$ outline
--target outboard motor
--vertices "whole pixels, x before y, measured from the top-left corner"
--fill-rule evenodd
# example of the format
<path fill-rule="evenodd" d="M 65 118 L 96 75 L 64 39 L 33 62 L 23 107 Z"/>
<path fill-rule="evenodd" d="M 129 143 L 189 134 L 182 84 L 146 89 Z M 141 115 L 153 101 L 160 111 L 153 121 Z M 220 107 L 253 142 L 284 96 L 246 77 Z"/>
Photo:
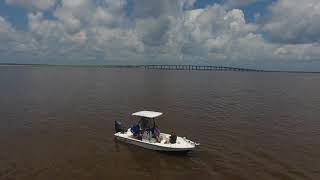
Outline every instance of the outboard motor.
<path fill-rule="evenodd" d="M 118 133 L 119 132 L 124 133 L 126 131 L 123 125 L 120 121 L 115 121 L 115 132 Z"/>

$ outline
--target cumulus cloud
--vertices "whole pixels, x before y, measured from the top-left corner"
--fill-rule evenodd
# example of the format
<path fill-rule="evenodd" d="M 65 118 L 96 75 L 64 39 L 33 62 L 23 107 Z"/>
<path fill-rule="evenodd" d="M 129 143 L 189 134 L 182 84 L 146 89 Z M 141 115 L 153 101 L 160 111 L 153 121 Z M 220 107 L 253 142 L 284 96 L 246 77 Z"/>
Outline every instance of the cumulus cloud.
<path fill-rule="evenodd" d="M 27 34 L 16 31 L 13 27 L 4 17 L 0 16 L 0 49 L 1 59 L 13 61 L 12 60 L 18 59 L 20 55 L 22 56 L 26 53 L 31 53 L 36 49 L 37 43 Z"/>
<path fill-rule="evenodd" d="M 287 44 L 277 48 L 274 52 L 274 54 L 279 56 L 283 59 L 297 59 L 301 61 L 307 61 L 305 62 L 311 61 L 315 61 L 319 60 L 318 58 L 320 55 L 320 45 L 318 44 Z"/>
<path fill-rule="evenodd" d="M 126 25 L 129 21 L 124 18 L 123 9 L 126 5 L 125 1 L 113 1 L 107 0 L 96 2 L 89 0 L 82 0 L 76 1 L 62 0 L 60 5 L 52 12 L 55 18 L 53 19 L 46 19 L 42 12 L 33 13 L 29 13 L 28 18 L 30 34 L 35 38 L 42 48 L 43 54 L 56 56 L 60 56 L 73 58 L 78 57 L 81 59 L 94 59 L 98 58 L 107 59 L 116 59 L 127 58 L 129 53 L 132 57 L 137 53 L 143 51 L 143 45 L 137 38 L 137 33 L 131 28 Z"/>
<path fill-rule="evenodd" d="M 11 25 L 11 24 L 8 23 L 5 18 L 0 16 L 0 34 L 2 35 L 1 37 L 6 34 L 10 34 L 10 32 L 14 31 L 14 30 Z"/>
<path fill-rule="evenodd" d="M 172 36 L 184 36 L 179 38 L 185 42 L 180 42 L 181 46 L 182 53 L 189 55 L 203 56 L 206 58 L 211 58 L 218 59 L 216 58 L 232 59 L 234 54 L 233 53 L 229 54 L 228 51 L 232 51 L 233 47 L 231 45 L 241 39 L 251 35 L 255 32 L 256 28 L 253 24 L 247 24 L 245 21 L 243 12 L 238 9 L 228 11 L 221 6 L 215 5 L 204 9 L 192 10 L 186 13 L 183 25 L 180 30 L 184 33 L 179 33 Z"/>
<path fill-rule="evenodd" d="M 21 47 L 19 43 L 22 42 L 23 42 L 24 38 L 22 38 L 21 34 L 14 29 L 14 28 L 4 17 L 0 16 L 0 46 L 2 50 L 6 50 L 10 51 L 11 48 L 16 46 L 20 46 Z"/>
<path fill-rule="evenodd" d="M 294 43 L 292 44 L 301 43 L 309 43 L 320 42 L 320 1 L 316 0 L 303 0 L 305 1 L 297 0 L 279 0 L 271 5 L 270 9 L 271 13 L 271 17 L 265 24 L 263 28 L 268 34 L 271 39 L 275 42 L 288 43 Z"/>
<path fill-rule="evenodd" d="M 41 10 L 45 10 L 50 8 L 51 7 L 55 5 L 56 1 L 57 0 L 6 0 L 4 1 L 8 4 L 15 5 L 19 5 L 28 8 L 33 8 Z"/>
<path fill-rule="evenodd" d="M 0 18 L 0 37 L 1 41 L 0 50 L 6 51 L 7 56 L 15 57 L 13 52 L 20 52 L 24 58 L 32 59 L 45 60 L 49 63 L 75 63 L 84 62 L 88 64 L 100 63 L 109 64 L 145 64 L 152 63 L 233 65 L 245 67 L 262 68 L 273 68 L 280 64 L 289 60 L 292 66 L 304 62 L 315 62 L 320 55 L 320 47 L 318 40 L 320 36 L 316 19 L 318 15 L 318 3 L 314 0 L 306 0 L 310 3 L 300 3 L 299 7 L 293 6 L 289 2 L 294 1 L 298 4 L 298 0 L 279 0 L 270 6 L 271 17 L 262 24 L 246 23 L 244 11 L 234 8 L 256 2 L 259 0 L 226 1 L 227 4 L 215 4 L 199 9 L 192 9 L 196 0 L 133 0 L 129 3 L 125 0 L 79 0 L 75 1 L 61 0 L 55 5 L 37 7 L 37 11 L 28 12 L 28 30 L 24 32 L 18 31 L 4 18 Z M 54 18 L 46 18 L 44 11 L 51 7 L 50 12 Z M 268 34 L 267 38 L 261 34 L 261 29 Z M 270 37 L 273 42 L 265 40 Z M 59 58 L 61 61 L 52 61 Z M 306 23 L 302 23 L 303 18 Z"/>

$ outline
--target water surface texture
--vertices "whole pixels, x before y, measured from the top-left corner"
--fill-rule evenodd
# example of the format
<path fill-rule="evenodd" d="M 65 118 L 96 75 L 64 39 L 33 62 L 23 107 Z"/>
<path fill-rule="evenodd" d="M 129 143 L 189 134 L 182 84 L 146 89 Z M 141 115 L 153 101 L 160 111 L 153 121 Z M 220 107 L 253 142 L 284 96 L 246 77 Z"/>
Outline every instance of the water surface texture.
<path fill-rule="evenodd" d="M 1 66 L 0 74 L 0 180 L 23 180 L 118 179 L 145 180 L 156 179 L 202 179 L 224 179 L 228 180 L 249 179 L 259 180 L 282 179 L 320 179 L 320 74 L 225 72 L 185 71 L 174 71 L 68 67 L 43 67 Z M 126 125 L 134 123 L 137 119 L 130 117 L 130 113 L 140 110 L 152 110 L 164 112 L 164 116 L 158 119 L 157 123 L 163 132 L 173 132 L 201 143 L 200 148 L 191 154 L 183 155 L 161 153 L 115 141 L 113 135 L 114 120 L 124 121 Z"/>

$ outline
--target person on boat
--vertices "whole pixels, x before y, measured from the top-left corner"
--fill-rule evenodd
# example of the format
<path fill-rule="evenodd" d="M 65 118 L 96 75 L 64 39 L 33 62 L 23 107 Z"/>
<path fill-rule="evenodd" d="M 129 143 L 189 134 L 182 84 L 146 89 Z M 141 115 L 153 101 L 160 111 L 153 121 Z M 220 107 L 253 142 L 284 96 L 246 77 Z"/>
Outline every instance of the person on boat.
<path fill-rule="evenodd" d="M 130 129 L 131 133 L 132 131 L 133 136 L 137 136 L 139 134 L 139 130 L 140 130 L 139 124 L 135 124 L 137 125 L 133 125 Z"/>
<path fill-rule="evenodd" d="M 153 137 L 155 138 L 157 142 L 161 142 L 160 134 L 160 130 L 156 124 L 153 129 Z"/>
<path fill-rule="evenodd" d="M 150 131 L 153 126 L 154 126 L 154 122 L 152 120 L 145 117 L 142 117 L 140 121 L 139 122 L 140 130 L 146 130 Z"/>
<path fill-rule="evenodd" d="M 140 140 L 142 140 L 144 134 L 146 129 L 147 129 L 148 125 L 148 119 L 144 117 L 142 117 L 138 123 L 138 124 L 134 126 L 131 129 L 132 134 L 133 132 L 134 137 Z"/>
<path fill-rule="evenodd" d="M 142 139 L 147 139 L 151 140 L 151 138 L 155 138 L 155 139 L 159 138 L 160 132 L 158 128 L 157 129 L 158 134 L 155 136 L 154 135 L 154 131 L 156 126 L 154 120 L 149 118 L 143 117 L 142 117 L 139 122 L 138 125 L 140 129 L 139 130 L 139 134 L 138 132 L 137 138 L 141 140 Z M 154 137 L 158 137 L 156 138 Z"/>

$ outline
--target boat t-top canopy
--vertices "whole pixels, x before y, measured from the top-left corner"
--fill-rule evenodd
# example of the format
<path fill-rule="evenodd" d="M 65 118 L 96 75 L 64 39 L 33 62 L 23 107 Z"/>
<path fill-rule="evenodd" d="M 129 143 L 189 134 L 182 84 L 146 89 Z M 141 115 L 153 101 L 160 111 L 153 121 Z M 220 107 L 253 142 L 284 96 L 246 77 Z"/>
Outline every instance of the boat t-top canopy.
<path fill-rule="evenodd" d="M 138 111 L 140 112 L 136 112 L 131 115 L 136 116 L 150 118 L 155 118 L 160 116 L 164 113 L 159 112 L 149 111 Z"/>

